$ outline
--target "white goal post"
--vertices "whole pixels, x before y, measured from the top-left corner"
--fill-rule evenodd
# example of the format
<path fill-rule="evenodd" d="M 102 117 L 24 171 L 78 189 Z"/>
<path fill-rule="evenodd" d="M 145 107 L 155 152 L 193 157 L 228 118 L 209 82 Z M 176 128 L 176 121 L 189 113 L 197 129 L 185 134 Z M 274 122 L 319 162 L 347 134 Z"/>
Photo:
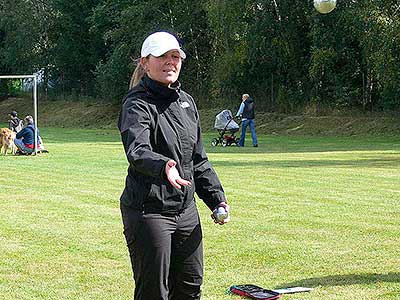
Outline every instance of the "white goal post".
<path fill-rule="evenodd" d="M 22 79 L 29 78 L 33 79 L 34 82 L 33 87 L 34 117 L 35 125 L 35 130 L 34 137 L 35 141 L 34 145 L 35 149 L 34 150 L 34 154 L 37 154 L 38 146 L 38 139 L 37 134 L 38 122 L 37 115 L 38 117 L 37 106 L 37 76 L 35 75 L 0 75 L 0 79 Z"/>

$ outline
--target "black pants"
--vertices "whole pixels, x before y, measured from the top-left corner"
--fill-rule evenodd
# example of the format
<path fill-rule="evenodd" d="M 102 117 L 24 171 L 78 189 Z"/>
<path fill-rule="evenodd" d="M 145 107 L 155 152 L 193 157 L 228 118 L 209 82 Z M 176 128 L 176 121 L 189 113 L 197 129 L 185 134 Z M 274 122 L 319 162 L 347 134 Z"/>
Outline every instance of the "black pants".
<path fill-rule="evenodd" d="M 202 233 L 198 212 L 194 202 L 181 214 L 174 216 L 168 216 L 157 214 L 146 214 L 132 209 L 121 204 L 121 210 L 124 227 L 124 231 L 130 255 L 135 283 L 135 300 L 179 300 L 200 299 L 201 287 L 203 275 L 203 256 Z"/>

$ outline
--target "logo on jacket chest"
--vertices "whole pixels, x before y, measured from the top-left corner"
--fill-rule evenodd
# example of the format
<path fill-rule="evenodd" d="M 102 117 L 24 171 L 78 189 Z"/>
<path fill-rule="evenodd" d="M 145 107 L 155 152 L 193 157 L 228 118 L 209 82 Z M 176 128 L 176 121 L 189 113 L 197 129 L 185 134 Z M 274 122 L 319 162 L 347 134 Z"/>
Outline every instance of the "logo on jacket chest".
<path fill-rule="evenodd" d="M 190 107 L 190 104 L 186 101 L 182 101 L 184 102 L 180 102 L 180 103 L 181 108 L 185 108 L 183 109 Z"/>

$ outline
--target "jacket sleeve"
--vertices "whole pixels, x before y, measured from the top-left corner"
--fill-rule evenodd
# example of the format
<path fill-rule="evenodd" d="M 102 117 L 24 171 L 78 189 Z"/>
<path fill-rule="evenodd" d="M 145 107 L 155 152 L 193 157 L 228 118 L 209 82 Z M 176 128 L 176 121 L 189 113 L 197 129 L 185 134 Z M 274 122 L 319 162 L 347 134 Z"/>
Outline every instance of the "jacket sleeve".
<path fill-rule="evenodd" d="M 27 129 L 25 128 L 23 129 L 16 134 L 16 138 L 18 139 L 22 139 L 23 138 L 25 134 Z"/>
<path fill-rule="evenodd" d="M 154 127 L 154 121 L 147 103 L 136 99 L 128 99 L 124 103 L 119 118 L 119 127 L 127 159 L 131 167 L 142 174 L 155 177 L 162 176 L 166 163 L 169 159 L 169 158 L 153 151 L 150 140 L 151 133 Z"/>
<path fill-rule="evenodd" d="M 196 190 L 197 195 L 203 200 L 210 209 L 210 210 L 214 210 L 217 205 L 222 202 L 226 202 L 226 199 L 223 188 L 217 175 L 207 157 L 202 140 L 201 133 L 201 128 L 198 120 L 197 137 L 197 141 L 194 153 L 194 159 L 193 157 L 194 167 L 194 179 Z"/>
<path fill-rule="evenodd" d="M 236 113 L 236 117 L 237 117 L 243 114 L 244 107 L 244 103 L 243 101 L 240 105 L 238 112 Z"/>

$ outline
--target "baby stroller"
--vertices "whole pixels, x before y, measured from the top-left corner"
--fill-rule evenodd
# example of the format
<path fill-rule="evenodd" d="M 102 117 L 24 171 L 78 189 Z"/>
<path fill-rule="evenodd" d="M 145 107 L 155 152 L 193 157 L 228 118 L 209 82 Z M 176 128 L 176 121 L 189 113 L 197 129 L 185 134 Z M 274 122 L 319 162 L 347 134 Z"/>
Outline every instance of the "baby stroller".
<path fill-rule="evenodd" d="M 224 110 L 216 115 L 214 127 L 219 133 L 219 138 L 213 138 L 211 142 L 212 146 L 222 145 L 224 147 L 232 145 L 232 144 L 237 145 L 240 140 L 234 134 L 239 130 L 239 126 L 234 120 L 232 114 L 230 110 Z"/>

